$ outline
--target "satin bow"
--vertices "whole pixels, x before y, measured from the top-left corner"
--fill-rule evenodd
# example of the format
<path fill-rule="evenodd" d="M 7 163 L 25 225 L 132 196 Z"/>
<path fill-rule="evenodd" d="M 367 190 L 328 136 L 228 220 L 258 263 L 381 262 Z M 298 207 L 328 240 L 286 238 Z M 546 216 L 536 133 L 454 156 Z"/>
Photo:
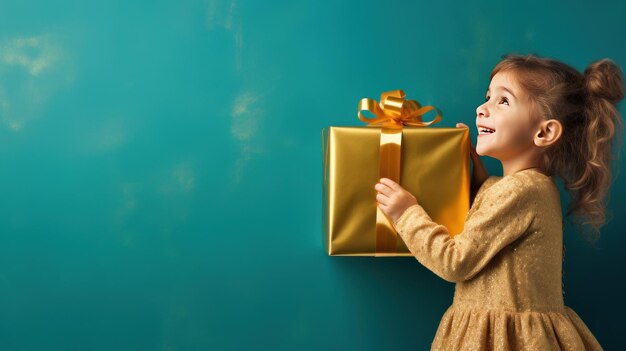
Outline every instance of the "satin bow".
<path fill-rule="evenodd" d="M 441 111 L 433 106 L 421 106 L 417 101 L 404 99 L 406 95 L 403 90 L 395 90 L 381 93 L 380 103 L 370 98 L 364 98 L 360 100 L 359 107 L 358 116 L 360 120 L 367 123 L 371 126 L 377 126 L 395 129 L 400 129 L 404 126 L 427 126 L 439 122 L 442 117 Z M 437 113 L 436 117 L 430 122 L 422 122 L 422 115 L 434 109 Z M 369 118 L 363 116 L 362 111 L 369 111 L 377 117 Z"/>

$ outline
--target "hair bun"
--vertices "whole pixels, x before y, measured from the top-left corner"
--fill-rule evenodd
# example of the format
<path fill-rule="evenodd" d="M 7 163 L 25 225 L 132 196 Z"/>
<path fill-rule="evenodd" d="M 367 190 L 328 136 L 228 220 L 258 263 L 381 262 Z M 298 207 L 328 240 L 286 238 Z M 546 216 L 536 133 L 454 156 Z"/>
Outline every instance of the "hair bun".
<path fill-rule="evenodd" d="M 584 71 L 584 76 L 585 86 L 590 96 L 593 96 L 605 99 L 614 104 L 615 104 L 624 98 L 624 90 L 623 75 L 621 69 L 610 59 L 605 58 L 591 63 Z"/>

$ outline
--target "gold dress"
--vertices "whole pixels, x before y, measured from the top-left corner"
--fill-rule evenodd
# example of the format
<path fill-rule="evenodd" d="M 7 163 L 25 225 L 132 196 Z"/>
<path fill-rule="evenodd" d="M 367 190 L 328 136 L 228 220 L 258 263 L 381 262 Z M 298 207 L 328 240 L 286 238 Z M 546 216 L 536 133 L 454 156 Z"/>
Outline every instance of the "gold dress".
<path fill-rule="evenodd" d="M 561 207 L 558 189 L 552 178 L 534 169 L 527 169 L 502 177 L 491 176 L 482 184 L 466 217 L 463 232 L 451 238 L 447 228 L 434 222 L 419 204 L 411 206 L 395 221 L 394 226 L 412 253 L 420 263 L 445 280 L 456 283 L 453 303 L 444 313 L 431 346 L 431 350 L 602 350 L 601 346 L 580 317 L 570 308 L 564 305 L 562 290 L 563 237 Z"/>

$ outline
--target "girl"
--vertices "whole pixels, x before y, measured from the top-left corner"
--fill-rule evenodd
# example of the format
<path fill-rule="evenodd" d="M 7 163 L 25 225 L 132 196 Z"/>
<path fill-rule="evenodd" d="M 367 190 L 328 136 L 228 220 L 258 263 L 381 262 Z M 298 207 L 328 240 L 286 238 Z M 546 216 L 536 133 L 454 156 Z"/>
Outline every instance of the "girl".
<path fill-rule="evenodd" d="M 375 186 L 378 205 L 393 223 L 398 233 L 419 262 L 445 280 L 456 283 L 453 303 L 444 314 L 432 343 L 432 350 L 601 350 L 601 346 L 581 318 L 563 302 L 562 283 L 563 240 L 561 203 L 554 177 L 559 176 L 572 197 L 567 216 L 573 213 L 582 218 L 597 231 L 606 219 L 602 202 L 611 184 L 612 141 L 621 134 L 622 122 L 615 104 L 624 98 L 623 76 L 619 67 L 609 59 L 594 62 L 582 73 L 557 60 L 531 55 L 505 55 L 492 71 L 485 102 L 476 109 L 477 145 L 471 147 L 473 165 L 471 207 L 466 216 L 463 232 L 451 238 L 446 227 L 433 222 L 414 196 L 393 181 L 383 178 Z M 502 162 L 503 177 L 489 176 L 478 155 L 492 156 Z M 460 122 L 456 127 L 468 127 Z"/>

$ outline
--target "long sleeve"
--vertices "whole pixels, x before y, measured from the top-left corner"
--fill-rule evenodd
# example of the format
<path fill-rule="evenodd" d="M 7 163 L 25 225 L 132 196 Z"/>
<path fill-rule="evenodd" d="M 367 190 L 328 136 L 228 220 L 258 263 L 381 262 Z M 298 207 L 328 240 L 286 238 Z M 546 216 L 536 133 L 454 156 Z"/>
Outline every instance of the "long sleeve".
<path fill-rule="evenodd" d="M 481 271 L 498 252 L 525 233 L 535 218 L 535 207 L 533 203 L 539 194 L 531 188 L 525 187 L 521 181 L 513 175 L 504 178 L 493 185 L 482 194 L 483 198 L 468 215 L 462 232 L 452 237 L 446 227 L 433 221 L 421 205 L 417 204 L 410 207 L 395 221 L 394 227 L 411 252 L 419 262 L 445 280 L 452 282 L 468 280 Z"/>

